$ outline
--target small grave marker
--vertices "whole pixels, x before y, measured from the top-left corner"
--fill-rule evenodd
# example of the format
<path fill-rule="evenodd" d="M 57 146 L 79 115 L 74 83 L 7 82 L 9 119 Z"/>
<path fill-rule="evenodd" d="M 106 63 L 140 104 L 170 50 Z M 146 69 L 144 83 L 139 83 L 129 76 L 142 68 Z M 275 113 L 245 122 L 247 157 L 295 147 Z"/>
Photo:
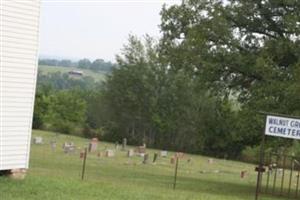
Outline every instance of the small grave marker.
<path fill-rule="evenodd" d="M 97 151 L 98 142 L 98 138 L 94 138 L 90 141 L 89 146 L 89 150 L 88 148 L 89 152 L 93 152 Z"/>
<path fill-rule="evenodd" d="M 176 152 L 175 155 L 176 158 L 183 159 L 184 157 L 184 153 L 182 152 Z"/>
<path fill-rule="evenodd" d="M 147 164 L 149 159 L 149 154 L 145 154 L 143 160 L 143 164 Z"/>
<path fill-rule="evenodd" d="M 241 170 L 240 177 L 242 180 L 246 175 L 247 171 L 246 170 L 243 170 L 242 172 Z"/>
<path fill-rule="evenodd" d="M 56 141 L 50 141 L 50 144 L 52 151 L 55 151 L 57 144 L 56 146 Z"/>
<path fill-rule="evenodd" d="M 168 152 L 166 151 L 161 151 L 160 154 L 161 157 L 167 157 Z"/>
<path fill-rule="evenodd" d="M 137 154 L 141 157 L 144 157 L 146 155 L 143 153 Z"/>
<path fill-rule="evenodd" d="M 109 149 L 105 151 L 105 156 L 108 157 L 113 157 L 114 155 L 114 151 Z"/>
<path fill-rule="evenodd" d="M 175 164 L 175 160 L 176 160 L 174 156 L 172 156 L 170 160 L 171 165 L 172 164 Z"/>
<path fill-rule="evenodd" d="M 74 153 L 75 152 L 75 148 L 76 148 L 73 142 L 65 142 L 63 145 L 63 147 L 64 153 L 68 154 L 69 153 Z"/>
<path fill-rule="evenodd" d="M 140 146 L 136 148 L 136 152 L 140 154 L 145 154 L 146 153 L 146 149 L 145 146 Z"/>
<path fill-rule="evenodd" d="M 36 144 L 43 144 L 43 138 L 41 137 L 34 137 L 33 139 L 33 143 Z"/>
<path fill-rule="evenodd" d="M 134 156 L 134 150 L 133 149 L 129 149 L 127 152 L 127 157 L 131 157 Z"/>
<path fill-rule="evenodd" d="M 118 150 L 119 148 L 119 142 L 117 140 L 115 143 L 115 149 Z"/>
<path fill-rule="evenodd" d="M 81 151 L 80 154 L 80 159 L 83 159 L 84 157 L 85 152 L 83 151 Z"/>
<path fill-rule="evenodd" d="M 127 138 L 123 138 L 122 146 L 122 150 L 125 151 L 127 147 Z"/>

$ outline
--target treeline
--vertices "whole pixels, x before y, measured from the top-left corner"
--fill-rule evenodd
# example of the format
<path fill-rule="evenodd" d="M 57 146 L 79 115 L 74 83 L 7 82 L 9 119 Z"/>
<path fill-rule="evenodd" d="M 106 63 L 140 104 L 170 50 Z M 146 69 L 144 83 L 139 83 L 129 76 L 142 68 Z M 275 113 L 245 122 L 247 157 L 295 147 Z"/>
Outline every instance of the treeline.
<path fill-rule="evenodd" d="M 103 60 L 104 59 L 96 59 L 93 61 L 90 60 L 86 58 L 85 58 L 78 61 L 74 61 L 66 59 L 59 60 L 57 59 L 39 59 L 39 65 L 57 66 L 72 67 L 77 67 L 83 69 L 88 69 L 92 70 L 96 72 L 100 71 L 111 72 L 112 68 L 116 67 L 115 66 L 115 64 L 109 61 L 108 62 Z"/>
<path fill-rule="evenodd" d="M 39 76 L 39 83 L 35 115 L 40 111 L 43 120 L 42 124 L 54 128 L 66 125 L 79 128 L 79 133 L 88 136 L 97 136 L 110 141 L 121 141 L 125 136 L 131 144 L 139 145 L 145 142 L 148 146 L 152 147 L 224 157 L 236 158 L 240 156 L 251 159 L 256 156 L 263 129 L 264 117 L 257 112 L 262 111 L 300 116 L 300 28 L 297 24 L 300 20 L 300 5 L 297 0 L 278 3 L 274 1 L 236 1 L 232 2 L 214 1 L 200 1 L 186 0 L 181 4 L 161 9 L 161 29 L 163 37 L 155 40 L 147 35 L 143 40 L 131 35 L 121 54 L 117 56 L 117 65 L 108 76 L 105 83 L 83 87 L 78 83 L 71 84 L 73 87 L 61 86 L 69 84 L 58 84 L 49 91 L 48 87 L 42 86 L 49 78 Z M 295 141 L 277 138 L 268 138 L 266 146 L 267 150 L 288 151 L 300 157 L 300 145 Z M 43 109 L 44 101 L 54 105 Z M 48 81 L 48 85 L 53 85 L 53 81 Z"/>

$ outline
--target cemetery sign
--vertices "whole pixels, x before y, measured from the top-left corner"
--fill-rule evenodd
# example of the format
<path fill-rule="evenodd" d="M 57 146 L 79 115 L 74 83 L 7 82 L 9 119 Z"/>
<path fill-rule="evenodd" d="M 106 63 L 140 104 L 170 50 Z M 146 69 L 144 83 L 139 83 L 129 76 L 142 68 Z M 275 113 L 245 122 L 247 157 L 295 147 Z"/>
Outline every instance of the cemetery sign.
<path fill-rule="evenodd" d="M 300 139 L 300 119 L 292 118 L 277 116 L 268 115 L 266 119 L 266 123 L 265 134 L 271 136 L 288 138 L 293 139 Z"/>
<path fill-rule="evenodd" d="M 262 112 L 258 112 L 261 114 L 266 115 L 265 131 L 264 129 L 262 140 L 260 152 L 260 158 L 259 167 L 255 168 L 258 173 L 257 178 L 257 182 L 255 196 L 255 200 L 258 200 L 259 196 L 259 194 L 261 191 L 261 185 L 262 175 L 265 171 L 264 164 L 264 152 L 265 140 L 265 136 L 271 136 L 287 138 L 292 139 L 300 139 L 300 117 L 293 117 L 276 114 Z"/>

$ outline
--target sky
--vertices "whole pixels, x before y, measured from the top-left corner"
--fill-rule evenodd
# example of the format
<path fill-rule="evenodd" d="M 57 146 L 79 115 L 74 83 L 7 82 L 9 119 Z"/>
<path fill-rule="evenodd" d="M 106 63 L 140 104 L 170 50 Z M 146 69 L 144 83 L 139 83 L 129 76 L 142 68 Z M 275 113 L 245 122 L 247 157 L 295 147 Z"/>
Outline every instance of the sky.
<path fill-rule="evenodd" d="M 159 38 L 160 11 L 164 3 L 168 5 L 172 5 L 180 2 L 180 0 L 84 0 L 42 0 L 41 8 L 40 31 L 40 58 L 63 58 L 75 60 L 83 58 L 88 58 L 92 60 L 97 58 L 101 58 L 107 61 L 115 62 L 115 55 L 120 53 L 120 50 L 127 41 L 129 33 L 141 37 L 146 34 Z"/>

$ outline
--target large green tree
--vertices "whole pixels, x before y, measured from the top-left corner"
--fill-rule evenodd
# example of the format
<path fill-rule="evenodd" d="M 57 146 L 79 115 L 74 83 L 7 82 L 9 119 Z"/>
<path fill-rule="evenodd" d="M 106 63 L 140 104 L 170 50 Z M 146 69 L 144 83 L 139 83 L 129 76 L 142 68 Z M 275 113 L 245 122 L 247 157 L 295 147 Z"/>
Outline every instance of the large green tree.
<path fill-rule="evenodd" d="M 173 70 L 166 62 L 165 57 L 160 57 L 161 45 L 149 37 L 145 38 L 144 42 L 133 36 L 131 36 L 121 55 L 117 57 L 118 63 L 118 68 L 114 69 L 112 73 L 109 77 L 105 86 L 104 96 L 104 100 L 110 113 L 105 113 L 108 119 L 109 127 L 113 127 L 112 133 L 118 138 L 127 137 L 131 143 L 138 144 L 145 142 L 149 145 L 156 147 L 193 152 L 204 152 L 212 153 L 214 148 L 217 155 L 224 155 L 224 150 L 228 149 L 228 143 L 233 141 L 229 135 L 227 141 L 222 138 L 216 139 L 221 132 L 219 130 L 226 127 L 223 118 L 225 114 L 232 111 L 222 106 L 217 98 L 211 97 L 210 92 L 203 87 L 199 82 L 198 78 L 183 69 Z"/>
<path fill-rule="evenodd" d="M 173 70 L 183 70 L 197 76 L 202 83 L 223 100 L 237 99 L 241 108 L 240 117 L 236 122 L 240 128 L 240 134 L 244 136 L 244 144 L 254 145 L 259 142 L 260 127 L 262 127 L 262 123 L 255 111 L 265 111 L 299 115 L 299 95 L 300 31 L 300 2 L 296 0 L 255 0 L 251 1 L 241 0 L 224 1 L 220 0 L 185 0 L 182 4 L 164 8 L 161 13 L 162 17 L 161 29 L 163 33 L 162 44 L 162 54 Z M 229 130 L 222 134 L 228 134 Z"/>
<path fill-rule="evenodd" d="M 74 90 L 61 90 L 63 91 L 58 91 L 54 93 L 49 97 L 51 102 L 49 106 L 48 110 L 45 116 L 46 122 L 51 125 L 52 129 L 65 133 L 69 134 L 75 131 L 76 128 L 82 127 L 85 121 L 86 103 L 78 91 Z"/>

